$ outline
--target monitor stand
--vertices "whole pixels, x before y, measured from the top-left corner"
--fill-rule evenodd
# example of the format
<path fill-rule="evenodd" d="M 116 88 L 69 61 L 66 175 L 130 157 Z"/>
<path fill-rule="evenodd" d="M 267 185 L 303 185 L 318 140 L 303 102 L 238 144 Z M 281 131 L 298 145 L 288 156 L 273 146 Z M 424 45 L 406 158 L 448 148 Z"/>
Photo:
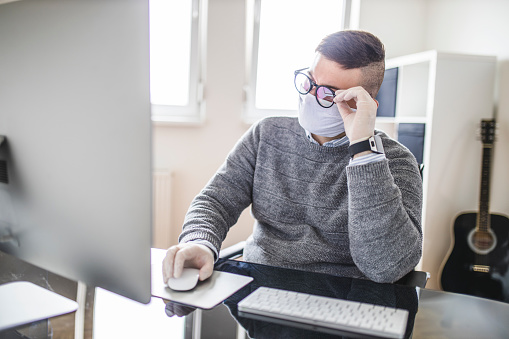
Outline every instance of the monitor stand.
<path fill-rule="evenodd" d="M 29 282 L 23 281 L 16 281 L 0 285 L 0 331 L 31 323 L 37 321 L 72 312 L 78 310 L 78 303 L 51 291 Z"/>

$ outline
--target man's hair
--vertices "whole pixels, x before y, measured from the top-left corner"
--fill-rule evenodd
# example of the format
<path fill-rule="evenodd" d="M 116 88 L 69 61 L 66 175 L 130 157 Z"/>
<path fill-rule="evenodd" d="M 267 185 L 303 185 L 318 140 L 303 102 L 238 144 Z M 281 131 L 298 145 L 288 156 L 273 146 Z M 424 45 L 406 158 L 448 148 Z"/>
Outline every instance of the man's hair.
<path fill-rule="evenodd" d="M 346 69 L 353 69 L 360 68 L 362 76 L 361 84 L 372 97 L 375 98 L 383 81 L 385 69 L 385 51 L 384 46 L 378 38 L 369 32 L 354 30 L 346 30 L 334 33 L 327 36 L 322 40 L 316 49 L 316 51 L 326 58 L 339 64 Z"/>

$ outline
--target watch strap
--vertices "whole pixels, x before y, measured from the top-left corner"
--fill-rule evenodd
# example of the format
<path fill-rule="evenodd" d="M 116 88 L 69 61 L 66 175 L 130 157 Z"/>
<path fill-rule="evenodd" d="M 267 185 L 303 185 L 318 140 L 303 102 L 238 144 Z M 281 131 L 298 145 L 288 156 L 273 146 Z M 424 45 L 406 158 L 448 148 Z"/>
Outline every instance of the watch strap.
<path fill-rule="evenodd" d="M 381 139 L 380 135 L 375 135 L 365 140 L 350 145 L 348 149 L 350 157 L 352 157 L 357 154 L 366 151 L 371 151 L 375 153 L 382 154 L 384 153 L 383 145 Z"/>

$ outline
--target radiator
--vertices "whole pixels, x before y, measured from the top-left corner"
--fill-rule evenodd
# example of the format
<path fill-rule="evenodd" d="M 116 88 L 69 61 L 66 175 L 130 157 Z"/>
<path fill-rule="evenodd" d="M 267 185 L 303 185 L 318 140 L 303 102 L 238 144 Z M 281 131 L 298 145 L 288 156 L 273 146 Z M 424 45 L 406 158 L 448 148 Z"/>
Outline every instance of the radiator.
<path fill-rule="evenodd" d="M 167 249 L 171 243 L 171 219 L 170 221 L 171 213 L 171 187 L 172 175 L 170 171 L 164 170 L 157 170 L 153 172 L 153 219 L 152 246 L 156 248 Z"/>

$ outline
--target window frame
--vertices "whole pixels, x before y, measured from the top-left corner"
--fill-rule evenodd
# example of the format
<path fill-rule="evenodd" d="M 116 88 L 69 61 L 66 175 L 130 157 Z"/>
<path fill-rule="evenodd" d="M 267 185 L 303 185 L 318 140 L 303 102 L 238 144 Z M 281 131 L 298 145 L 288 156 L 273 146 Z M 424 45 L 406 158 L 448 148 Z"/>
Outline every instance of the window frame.
<path fill-rule="evenodd" d="M 297 116 L 297 110 L 274 109 L 261 109 L 256 107 L 256 92 L 257 80 L 258 58 L 259 44 L 261 0 L 246 0 L 246 57 L 245 84 L 243 90 L 243 107 L 241 119 L 245 123 L 250 124 L 265 117 L 278 115 L 279 116 Z M 337 0 L 342 2 L 343 9 L 341 14 L 340 29 L 355 28 L 356 24 L 352 20 L 358 13 L 359 0 Z"/>
<path fill-rule="evenodd" d="M 152 122 L 160 124 L 200 124 L 204 122 L 205 116 L 205 106 L 204 89 L 206 69 L 205 58 L 206 60 L 206 40 L 207 12 L 208 0 L 192 0 L 191 37 L 190 65 L 188 95 L 189 95 L 188 104 L 184 106 L 174 105 L 161 105 L 151 104 L 151 110 Z"/>

